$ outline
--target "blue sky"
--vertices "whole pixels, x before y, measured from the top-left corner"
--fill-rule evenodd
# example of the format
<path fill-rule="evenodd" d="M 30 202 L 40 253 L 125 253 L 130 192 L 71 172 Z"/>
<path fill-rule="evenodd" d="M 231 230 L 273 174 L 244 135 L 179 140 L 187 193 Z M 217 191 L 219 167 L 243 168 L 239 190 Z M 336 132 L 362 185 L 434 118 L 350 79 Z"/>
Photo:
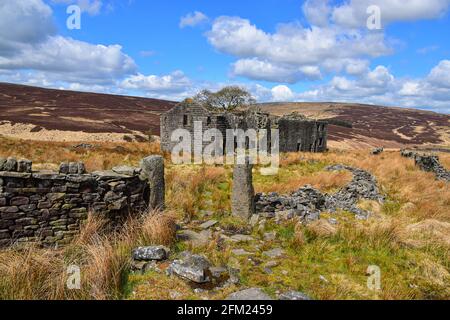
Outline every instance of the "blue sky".
<path fill-rule="evenodd" d="M 179 100 L 192 95 L 204 88 L 215 90 L 229 84 L 243 85 L 260 101 L 335 101 L 372 103 L 424 109 L 450 113 L 450 0 L 406 0 L 402 1 L 370 0 L 327 1 L 261 0 L 257 1 L 151 0 L 4 0 L 0 5 L 0 80 L 48 87 L 134 95 Z M 69 30 L 66 23 L 69 16 L 66 12 L 69 5 L 77 5 L 81 10 L 81 30 Z M 380 21 L 381 28 L 368 28 L 367 20 L 374 17 Z M 372 4 L 379 10 L 366 12 Z"/>

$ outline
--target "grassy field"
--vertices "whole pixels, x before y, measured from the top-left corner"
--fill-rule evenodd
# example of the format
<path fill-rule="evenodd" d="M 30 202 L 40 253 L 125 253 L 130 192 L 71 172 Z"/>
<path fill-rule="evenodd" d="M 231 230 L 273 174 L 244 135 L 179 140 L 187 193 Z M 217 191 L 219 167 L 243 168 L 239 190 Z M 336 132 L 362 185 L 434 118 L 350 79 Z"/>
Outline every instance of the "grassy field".
<path fill-rule="evenodd" d="M 450 188 L 448 183 L 435 180 L 433 174 L 420 171 L 410 159 L 402 158 L 398 151 L 388 151 L 373 157 L 368 150 L 344 151 L 333 150 L 323 154 L 287 154 L 282 156 L 279 175 L 274 177 L 261 176 L 255 168 L 254 183 L 257 192 L 291 192 L 306 184 L 310 184 L 324 192 L 333 192 L 349 182 L 352 176 L 344 172 L 329 173 L 323 169 L 328 165 L 342 163 L 367 170 L 376 176 L 381 191 L 388 199 L 383 205 L 368 201 L 360 203 L 361 207 L 372 210 L 375 214 L 367 221 L 356 220 L 350 213 L 323 214 L 321 221 L 307 225 L 297 224 L 292 220 L 279 223 L 268 221 L 263 227 L 247 230 L 255 240 L 251 242 L 222 242 L 218 237 L 204 246 L 198 246 L 175 240 L 175 222 L 196 231 L 201 222 L 215 218 L 223 230 L 246 229 L 240 221 L 230 216 L 231 167 L 197 166 L 174 166 L 168 163 L 166 169 L 166 191 L 168 211 L 163 215 L 153 213 L 131 219 L 120 232 L 112 233 L 105 230 L 102 222 L 90 219 L 75 242 L 58 250 L 45 250 L 32 246 L 26 248 L 0 250 L 0 299 L 14 298 L 41 299 L 219 299 L 242 287 L 261 287 L 271 295 L 291 289 L 301 291 L 316 299 L 449 299 L 450 292 Z M 130 273 L 130 253 L 133 246 L 150 244 L 165 244 L 171 247 L 171 259 L 184 249 L 204 254 L 216 265 L 227 265 L 239 269 L 240 284 L 222 290 L 198 291 L 182 280 L 154 271 L 143 274 Z M 0 157 L 11 156 L 33 160 L 35 168 L 55 168 L 61 161 L 74 160 L 85 161 L 89 170 L 106 169 L 119 164 L 137 165 L 144 156 L 158 152 L 158 146 L 143 143 L 97 144 L 94 149 L 77 151 L 69 143 L 31 142 L 0 138 Z M 79 264 L 82 269 L 82 289 L 75 291 L 65 289 L 66 274 L 65 269 L 68 264 Z M 377 265 L 381 271 L 381 291 L 368 290 L 366 272 L 369 265 Z M 268 273 L 264 265 L 273 259 L 263 256 L 262 251 L 281 247 L 285 253 L 283 258 L 275 259 L 276 265 Z M 233 255 L 232 250 L 240 248 L 252 253 L 250 257 Z M 440 154 L 441 163 L 450 168 L 450 154 Z M 277 237 L 268 241 L 263 240 L 264 233 L 275 232 Z M 327 223 L 329 216 L 339 221 L 337 225 Z"/>

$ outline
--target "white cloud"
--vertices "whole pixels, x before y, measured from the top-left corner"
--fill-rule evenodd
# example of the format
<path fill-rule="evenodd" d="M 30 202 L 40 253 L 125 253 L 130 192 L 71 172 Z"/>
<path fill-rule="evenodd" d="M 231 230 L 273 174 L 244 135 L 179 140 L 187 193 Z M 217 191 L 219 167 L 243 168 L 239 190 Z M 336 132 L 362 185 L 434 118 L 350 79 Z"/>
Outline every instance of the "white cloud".
<path fill-rule="evenodd" d="M 293 99 L 294 97 L 294 95 L 290 88 L 284 85 L 279 85 L 277 86 L 276 86 L 271 89 L 272 97 L 274 101 L 289 101 Z"/>
<path fill-rule="evenodd" d="M 115 78 L 120 77 L 135 72 L 136 66 L 133 60 L 121 51 L 121 46 L 117 45 L 103 46 L 105 45 L 96 45 L 59 36 L 52 36 L 46 41 L 36 45 L 30 45 L 26 46 L 18 53 L 11 57 L 0 57 L 0 69 L 30 69 L 48 72 L 50 73 L 61 74 L 64 79 L 77 79 L 79 82 L 85 80 L 89 82 L 96 81 L 110 81 Z"/>
<path fill-rule="evenodd" d="M 141 90 L 145 92 L 150 92 L 175 93 L 179 93 L 185 91 L 192 85 L 190 79 L 181 71 L 177 70 L 170 74 L 161 76 L 153 75 L 149 75 L 147 76 L 139 73 L 139 74 L 130 76 L 123 80 L 121 84 L 121 87 L 126 89 Z"/>
<path fill-rule="evenodd" d="M 336 24 L 352 28 L 365 27 L 369 16 L 367 12 L 367 7 L 374 5 L 379 7 L 381 11 L 381 18 L 382 26 L 399 21 L 413 21 L 427 19 L 432 19 L 440 17 L 447 11 L 450 4 L 450 0 L 426 0 L 428 1 L 419 0 L 350 0 L 339 6 L 333 8 L 332 19 Z"/>
<path fill-rule="evenodd" d="M 324 0 L 308 0 L 303 4 L 302 9 L 304 14 L 309 23 L 316 26 L 326 26 L 329 24 L 329 20 L 332 12 L 332 9 L 329 5 L 328 1 Z"/>
<path fill-rule="evenodd" d="M 259 29 L 248 20 L 237 17 L 222 16 L 216 19 L 213 24 L 212 28 L 207 34 L 208 40 L 217 50 L 241 58 L 233 66 L 233 74 L 243 75 L 251 79 L 264 80 L 290 83 L 304 79 L 319 79 L 323 71 L 347 71 L 352 74 L 363 73 L 367 67 L 367 58 L 377 57 L 391 53 L 391 51 L 384 38 L 384 34 L 379 32 L 372 33 L 354 30 L 346 30 L 339 28 L 314 26 L 307 28 L 297 24 L 287 24 L 279 25 L 275 33 L 267 33 Z M 275 70 L 280 71 L 280 76 L 275 77 Z"/>
<path fill-rule="evenodd" d="M 266 80 L 276 82 L 294 83 L 305 79 L 309 80 L 320 79 L 321 77 L 320 69 L 316 66 L 302 66 L 296 69 L 288 65 L 284 66 L 280 64 L 273 64 L 267 61 L 261 61 L 256 58 L 251 59 L 241 59 L 232 65 L 232 74 L 236 76 L 242 76 L 257 80 Z"/>
<path fill-rule="evenodd" d="M 46 40 L 48 36 L 53 35 L 56 29 L 53 22 L 52 9 L 40 0 L 28 0 L 26 1 L 2 1 L 0 4 L 0 56 L 9 56 L 14 54 L 27 44 L 35 44 Z"/>
<path fill-rule="evenodd" d="M 79 6 L 82 12 L 85 12 L 92 16 L 100 14 L 101 11 L 103 6 L 103 1 L 101 0 L 52 0 L 53 3 L 56 3 L 69 5 L 74 4 Z"/>
<path fill-rule="evenodd" d="M 423 78 L 413 79 L 395 78 L 385 66 L 378 66 L 374 69 L 359 77 L 354 79 L 336 76 L 328 83 L 300 93 L 294 93 L 294 100 L 305 101 L 328 101 L 345 102 L 366 103 L 425 109 L 425 108 L 439 112 L 450 113 L 450 68 L 450 61 L 444 59 L 430 71 L 429 75 Z"/>
<path fill-rule="evenodd" d="M 58 83 L 62 81 L 68 83 L 101 84 L 114 83 L 116 79 L 136 72 L 137 68 L 134 61 L 127 55 L 123 53 L 121 45 L 109 45 L 93 44 L 55 35 L 51 8 L 40 0 L 22 0 L 20 1 L 8 1 L 0 5 L 0 69 L 7 70 L 16 70 L 28 79 L 34 79 L 38 73 L 40 79 L 45 75 L 48 82 Z"/>
<path fill-rule="evenodd" d="M 179 25 L 180 28 L 188 27 L 193 27 L 200 24 L 207 22 L 209 20 L 207 16 L 201 12 L 197 11 L 193 12 L 195 13 L 189 13 L 185 16 L 181 17 Z"/>
<path fill-rule="evenodd" d="M 446 88 L 450 89 L 450 60 L 442 60 L 437 66 L 433 68 L 428 76 L 428 81 L 434 85 L 438 86 L 439 87 Z"/>

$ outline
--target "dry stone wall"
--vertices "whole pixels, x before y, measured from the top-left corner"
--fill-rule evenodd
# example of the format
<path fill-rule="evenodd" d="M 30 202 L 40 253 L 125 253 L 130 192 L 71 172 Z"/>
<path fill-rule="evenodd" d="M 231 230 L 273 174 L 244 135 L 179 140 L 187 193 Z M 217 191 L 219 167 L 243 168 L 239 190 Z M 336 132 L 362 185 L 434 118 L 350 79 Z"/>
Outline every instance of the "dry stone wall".
<path fill-rule="evenodd" d="M 31 162 L 27 160 L 0 159 L 0 247 L 8 246 L 15 243 L 32 242 L 38 242 L 45 246 L 52 246 L 69 243 L 79 230 L 81 221 L 85 220 L 89 214 L 95 214 L 102 215 L 112 222 L 118 223 L 129 214 L 141 212 L 152 207 L 162 208 L 164 199 L 164 175 L 163 158 L 158 156 L 147 157 L 146 165 L 157 165 L 157 171 L 150 168 L 116 167 L 111 170 L 86 173 L 83 163 L 62 163 L 59 172 L 41 171 L 33 172 Z M 151 177 L 140 174 L 145 170 L 155 172 Z M 152 185 L 159 188 L 151 190 Z M 148 204 L 152 197 L 152 205 Z"/>

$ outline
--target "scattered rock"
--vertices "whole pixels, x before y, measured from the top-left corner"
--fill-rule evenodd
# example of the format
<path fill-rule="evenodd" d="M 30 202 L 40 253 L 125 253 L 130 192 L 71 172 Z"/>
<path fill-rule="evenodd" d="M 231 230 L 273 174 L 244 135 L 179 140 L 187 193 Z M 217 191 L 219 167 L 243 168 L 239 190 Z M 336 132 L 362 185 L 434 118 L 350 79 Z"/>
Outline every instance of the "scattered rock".
<path fill-rule="evenodd" d="M 167 270 L 168 274 L 174 274 L 188 280 L 192 281 L 196 283 L 206 283 L 211 280 L 209 268 L 212 267 L 210 263 L 205 257 L 188 252 L 184 252 L 180 255 L 180 259 L 176 260 L 172 262 Z"/>
<path fill-rule="evenodd" d="M 91 149 L 95 148 L 95 146 L 91 144 L 83 143 L 80 144 L 72 146 L 72 149 Z"/>
<path fill-rule="evenodd" d="M 278 258 L 283 256 L 284 255 L 284 251 L 280 248 L 277 248 L 273 249 L 266 251 L 263 252 L 263 255 L 267 256 L 271 258 Z"/>
<path fill-rule="evenodd" d="M 297 291 L 289 291 L 279 295 L 279 300 L 312 300 L 309 296 L 301 292 Z"/>
<path fill-rule="evenodd" d="M 218 223 L 218 221 L 216 220 L 211 220 L 207 221 L 203 223 L 199 226 L 200 228 L 205 230 L 210 228 Z"/>
<path fill-rule="evenodd" d="M 277 261 L 272 260 L 267 262 L 264 265 L 264 267 L 269 268 L 273 268 L 278 266 L 279 264 L 279 262 Z"/>
<path fill-rule="evenodd" d="M 243 290 L 230 294 L 226 299 L 227 300 L 273 300 L 271 297 L 258 288 L 251 288 Z"/>
<path fill-rule="evenodd" d="M 168 258 L 169 250 L 169 249 L 163 246 L 149 246 L 147 247 L 140 247 L 133 250 L 133 254 L 132 255 L 134 260 L 141 261 L 148 261 L 155 260 L 160 261 L 164 260 Z"/>
<path fill-rule="evenodd" d="M 247 256 L 252 255 L 254 254 L 243 249 L 234 249 L 232 251 L 231 249 L 231 253 L 234 255 L 239 256 Z"/>
<path fill-rule="evenodd" d="M 384 150 L 384 148 L 382 147 L 376 147 L 378 148 L 374 148 L 371 152 L 373 155 L 377 155 L 381 154 Z"/>
<path fill-rule="evenodd" d="M 272 241 L 276 239 L 276 232 L 272 232 L 268 233 L 264 233 L 263 237 L 264 239 L 264 241 Z"/>
<path fill-rule="evenodd" d="M 237 242 L 243 242 L 254 241 L 254 238 L 250 236 L 246 235 L 236 234 L 231 236 L 231 239 Z"/>
<path fill-rule="evenodd" d="M 257 214 L 253 214 L 250 219 L 249 222 L 250 226 L 255 227 L 258 223 L 259 219 L 259 215 Z"/>
<path fill-rule="evenodd" d="M 218 279 L 222 278 L 228 275 L 228 269 L 224 267 L 210 267 L 209 270 L 213 278 Z"/>

